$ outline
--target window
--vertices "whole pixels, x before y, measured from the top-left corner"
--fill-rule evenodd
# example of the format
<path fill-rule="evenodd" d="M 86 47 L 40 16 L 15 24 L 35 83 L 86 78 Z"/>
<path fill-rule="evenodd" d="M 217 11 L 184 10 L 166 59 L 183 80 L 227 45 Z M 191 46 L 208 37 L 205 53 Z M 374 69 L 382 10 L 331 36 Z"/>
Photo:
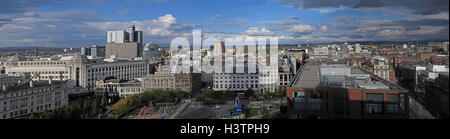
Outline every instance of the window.
<path fill-rule="evenodd" d="M 399 101 L 399 95 L 397 94 L 388 94 L 387 97 L 387 102 L 390 103 L 398 103 Z"/>
<path fill-rule="evenodd" d="M 369 102 L 380 102 L 382 103 L 384 99 L 383 98 L 383 94 L 366 94 L 366 100 Z"/>
<path fill-rule="evenodd" d="M 297 102 L 304 102 L 305 100 L 304 101 L 305 96 L 305 92 L 298 92 L 297 91 L 293 92 L 294 94 L 293 93 L 294 99 L 294 101 Z"/>
<path fill-rule="evenodd" d="M 400 96 L 397 94 L 391 94 L 387 95 L 387 112 L 390 113 L 397 113 L 399 108 Z"/>
<path fill-rule="evenodd" d="M 370 114 L 379 114 L 383 112 L 382 109 L 382 104 L 377 104 L 367 103 L 366 106 L 366 112 Z"/>
<path fill-rule="evenodd" d="M 397 113 L 398 111 L 398 105 L 396 104 L 387 104 L 387 112 L 390 113 Z"/>
<path fill-rule="evenodd" d="M 382 114 L 383 112 L 383 108 L 384 94 L 366 94 L 366 112 L 370 114 Z"/>

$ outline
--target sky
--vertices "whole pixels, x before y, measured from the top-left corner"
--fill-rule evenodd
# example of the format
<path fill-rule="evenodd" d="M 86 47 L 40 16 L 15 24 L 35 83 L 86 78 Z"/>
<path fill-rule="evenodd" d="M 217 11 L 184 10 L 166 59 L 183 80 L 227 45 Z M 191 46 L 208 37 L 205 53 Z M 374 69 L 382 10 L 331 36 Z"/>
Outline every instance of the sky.
<path fill-rule="evenodd" d="M 278 38 L 280 44 L 324 43 L 335 42 L 372 41 L 404 41 L 427 40 L 449 40 L 449 0 L 63 0 L 0 0 L 0 47 L 56 47 L 60 48 L 88 46 L 95 44 L 104 46 L 106 42 L 106 32 L 110 30 L 125 30 L 128 26 L 136 25 L 137 30 L 144 31 L 144 42 L 168 45 L 175 37 L 183 37 L 192 40 L 192 30 L 201 30 L 204 38 L 215 37 L 220 39 L 227 38 Z"/>

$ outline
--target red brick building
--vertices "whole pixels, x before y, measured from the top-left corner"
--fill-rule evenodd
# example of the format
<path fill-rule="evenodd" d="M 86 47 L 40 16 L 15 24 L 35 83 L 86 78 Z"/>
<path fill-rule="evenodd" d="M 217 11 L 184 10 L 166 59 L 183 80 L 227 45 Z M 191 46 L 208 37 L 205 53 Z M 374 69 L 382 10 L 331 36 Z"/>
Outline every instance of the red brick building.
<path fill-rule="evenodd" d="M 444 64 L 448 65 L 449 64 L 449 60 L 448 56 L 434 56 L 432 57 L 431 58 L 431 62 L 434 64 Z"/>
<path fill-rule="evenodd" d="M 423 61 L 427 59 L 431 59 L 429 58 L 439 55 L 436 53 L 419 53 L 421 54 L 417 54 L 416 57 L 418 61 Z"/>
<path fill-rule="evenodd" d="M 362 70 L 352 68 L 351 75 L 346 76 L 345 83 L 339 86 L 328 85 L 324 85 L 324 80 L 331 77 L 323 77 L 319 65 L 303 65 L 300 69 L 298 74 L 293 80 L 292 84 L 289 85 L 287 89 L 288 110 L 291 119 L 333 119 L 337 118 L 360 119 L 367 118 L 371 119 L 390 118 L 408 118 L 408 91 L 394 85 L 390 84 L 386 81 L 372 75 Z M 371 80 L 359 80 L 359 76 L 363 77 L 365 74 L 370 75 Z M 349 80 L 346 78 L 356 78 Z"/>

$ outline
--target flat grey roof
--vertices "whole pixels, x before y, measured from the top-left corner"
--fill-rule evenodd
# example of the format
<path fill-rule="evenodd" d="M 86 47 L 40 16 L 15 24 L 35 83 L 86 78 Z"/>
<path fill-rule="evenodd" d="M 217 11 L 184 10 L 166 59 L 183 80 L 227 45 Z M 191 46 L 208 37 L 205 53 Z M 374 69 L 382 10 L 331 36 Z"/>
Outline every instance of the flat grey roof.
<path fill-rule="evenodd" d="M 368 74 L 363 71 L 361 69 L 352 67 L 351 70 L 351 74 Z"/>
<path fill-rule="evenodd" d="M 303 68 L 302 72 L 294 87 L 299 88 L 314 88 L 319 86 L 320 84 L 319 70 L 319 66 L 317 65 L 305 65 L 304 70 Z"/>
<path fill-rule="evenodd" d="M 389 90 L 390 88 L 389 86 L 382 83 L 378 81 L 366 81 L 358 80 L 354 80 L 355 83 L 359 85 L 360 88 L 371 89 L 384 89 Z"/>

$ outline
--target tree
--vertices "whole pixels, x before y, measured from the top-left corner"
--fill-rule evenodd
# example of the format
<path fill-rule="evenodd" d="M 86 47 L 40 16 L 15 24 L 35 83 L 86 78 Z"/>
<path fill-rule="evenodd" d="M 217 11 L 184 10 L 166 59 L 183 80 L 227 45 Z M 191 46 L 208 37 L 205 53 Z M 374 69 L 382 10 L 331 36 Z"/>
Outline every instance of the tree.
<path fill-rule="evenodd" d="M 145 93 L 131 95 L 125 98 L 120 100 L 116 103 L 112 105 L 113 117 L 116 118 L 130 111 L 139 107 L 148 105 L 150 102 L 157 103 L 173 103 L 175 100 L 175 98 L 180 99 L 184 98 L 185 92 L 179 90 L 173 90 L 167 89 L 169 90 L 161 89 L 150 89 L 152 90 L 147 90 L 143 92 Z"/>
<path fill-rule="evenodd" d="M 266 113 L 264 109 L 261 109 L 257 111 L 257 117 L 258 119 L 262 119 L 264 117 L 265 113 Z"/>
<path fill-rule="evenodd" d="M 101 98 L 98 96 L 96 96 L 94 100 L 93 106 L 94 112 L 95 113 L 100 113 L 102 110 L 101 102 Z"/>
<path fill-rule="evenodd" d="M 227 98 L 233 98 L 235 95 L 236 94 L 228 89 L 229 90 L 225 91 L 224 96 Z"/>
<path fill-rule="evenodd" d="M 29 117 L 28 115 L 28 119 L 36 119 L 37 118 L 35 114 L 33 112 Z"/>
<path fill-rule="evenodd" d="M 249 98 L 254 96 L 255 94 L 253 89 L 249 88 L 244 92 L 245 97 Z"/>
<path fill-rule="evenodd" d="M 216 93 L 212 90 L 208 89 L 204 91 L 203 92 L 201 96 L 205 99 L 210 98 L 214 98 L 214 93 Z"/>
<path fill-rule="evenodd" d="M 275 89 L 275 92 L 273 94 L 273 96 L 277 97 L 281 97 L 285 96 L 286 92 L 286 89 L 284 88 L 279 88 Z"/>
<path fill-rule="evenodd" d="M 176 90 L 175 93 L 174 93 L 176 98 L 181 99 L 184 97 L 185 93 L 185 92 L 178 90 Z"/>
<path fill-rule="evenodd" d="M 113 95 L 111 99 L 111 103 L 116 103 L 119 99 L 120 101 L 120 98 L 118 94 L 114 94 L 116 95 Z"/>
<path fill-rule="evenodd" d="M 104 96 L 101 98 L 100 105 L 103 109 L 104 108 L 108 105 L 108 100 L 106 96 Z"/>

